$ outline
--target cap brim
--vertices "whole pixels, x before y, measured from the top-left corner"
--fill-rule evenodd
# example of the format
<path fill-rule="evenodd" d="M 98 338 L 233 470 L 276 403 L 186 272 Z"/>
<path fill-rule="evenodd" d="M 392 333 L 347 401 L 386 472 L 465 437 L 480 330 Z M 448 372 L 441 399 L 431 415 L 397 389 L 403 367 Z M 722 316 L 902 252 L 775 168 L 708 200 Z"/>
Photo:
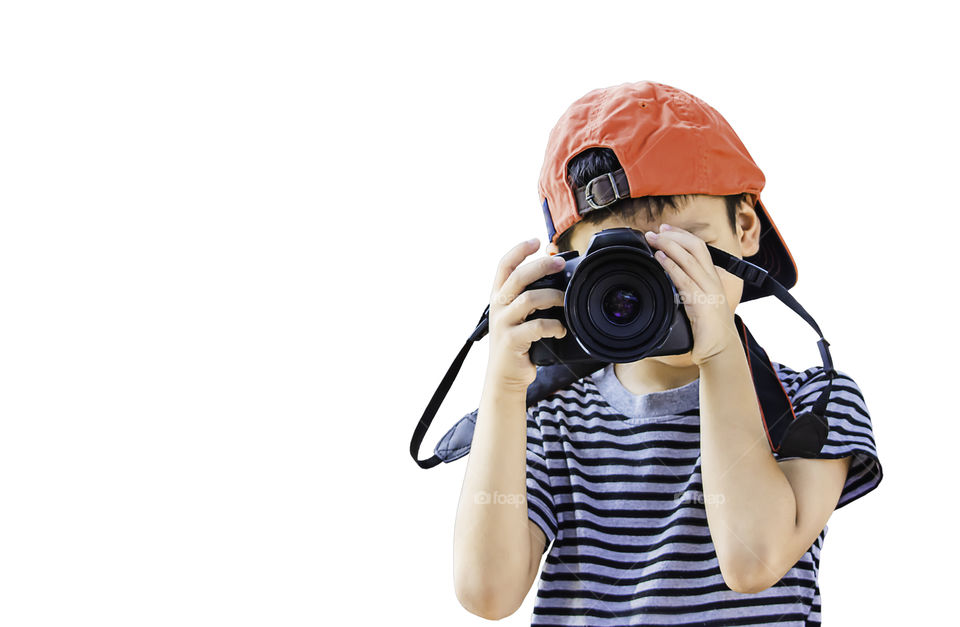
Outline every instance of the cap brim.
<path fill-rule="evenodd" d="M 796 264 L 780 233 L 762 203 L 758 198 L 755 208 L 761 225 L 760 242 L 759 249 L 757 253 L 744 259 L 767 270 L 773 278 L 787 289 L 791 288 L 796 284 L 798 273 Z M 741 303 L 768 295 L 770 290 L 761 290 L 745 283 Z"/>

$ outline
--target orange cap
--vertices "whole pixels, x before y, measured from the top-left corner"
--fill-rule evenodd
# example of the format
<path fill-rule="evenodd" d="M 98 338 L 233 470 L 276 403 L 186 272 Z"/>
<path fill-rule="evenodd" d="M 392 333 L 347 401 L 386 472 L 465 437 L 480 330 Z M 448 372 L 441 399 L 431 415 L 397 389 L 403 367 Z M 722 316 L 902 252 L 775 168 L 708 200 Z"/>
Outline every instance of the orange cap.
<path fill-rule="evenodd" d="M 574 102 L 561 117 L 550 134 L 538 186 L 539 196 L 550 241 L 555 243 L 558 237 L 598 205 L 612 204 L 617 198 L 689 194 L 727 195 L 749 192 L 757 197 L 755 208 L 761 224 L 759 253 L 744 259 L 764 268 L 788 290 L 797 280 L 797 265 L 759 197 L 765 183 L 764 176 L 728 122 L 708 104 L 687 92 L 656 82 L 642 81 L 592 90 Z M 575 190 L 567 179 L 567 166 L 571 158 L 592 146 L 612 149 L 624 170 L 615 177 L 604 175 Z M 741 302 L 765 296 L 745 283 Z M 598 203 L 595 199 L 605 195 L 605 201 Z"/>

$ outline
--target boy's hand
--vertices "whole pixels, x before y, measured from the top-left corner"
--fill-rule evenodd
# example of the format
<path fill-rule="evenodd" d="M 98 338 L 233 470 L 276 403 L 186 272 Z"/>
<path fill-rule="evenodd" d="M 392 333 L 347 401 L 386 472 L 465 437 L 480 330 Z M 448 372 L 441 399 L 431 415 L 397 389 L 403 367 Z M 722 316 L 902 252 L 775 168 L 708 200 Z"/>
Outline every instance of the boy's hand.
<path fill-rule="evenodd" d="M 694 337 L 691 361 L 700 366 L 735 342 L 739 343 L 733 312 L 729 307 L 722 282 L 704 241 L 699 237 L 683 229 L 662 223 L 658 235 L 649 230 L 645 234 L 648 243 L 656 249 L 655 255 L 677 288 L 691 324 Z"/>
<path fill-rule="evenodd" d="M 488 317 L 490 344 L 487 374 L 488 382 L 502 389 L 524 393 L 536 377 L 536 367 L 530 360 L 528 353 L 531 343 L 544 337 L 562 338 L 567 332 L 560 320 L 548 319 L 525 320 L 534 310 L 563 305 L 564 291 L 551 288 L 543 288 L 522 292 L 531 283 L 564 267 L 565 261 L 560 257 L 547 256 L 518 267 L 523 260 L 539 248 L 539 240 L 534 238 L 513 247 L 499 262 L 492 289 Z"/>

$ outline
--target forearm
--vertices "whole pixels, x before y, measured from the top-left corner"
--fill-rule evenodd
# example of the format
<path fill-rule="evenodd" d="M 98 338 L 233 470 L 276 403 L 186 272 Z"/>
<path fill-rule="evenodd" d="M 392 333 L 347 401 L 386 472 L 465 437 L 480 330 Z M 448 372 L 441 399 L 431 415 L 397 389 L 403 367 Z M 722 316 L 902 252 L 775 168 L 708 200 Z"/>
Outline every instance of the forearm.
<path fill-rule="evenodd" d="M 458 594 L 472 598 L 471 602 L 486 608 L 518 605 L 523 600 L 511 598 L 524 592 L 531 551 L 526 502 L 526 413 L 525 392 L 500 389 L 488 381 L 484 386 L 456 518 L 454 538 L 454 563 Z"/>
<path fill-rule="evenodd" d="M 710 530 L 721 566 L 736 577 L 753 577 L 749 573 L 762 572 L 760 579 L 783 575 L 774 571 L 779 561 L 776 556 L 784 541 L 795 529 L 797 512 L 795 496 L 790 483 L 770 451 L 751 374 L 741 345 L 736 343 L 700 366 L 701 434 L 701 465 L 704 500 Z M 784 417 L 775 416 L 766 419 L 776 420 Z"/>

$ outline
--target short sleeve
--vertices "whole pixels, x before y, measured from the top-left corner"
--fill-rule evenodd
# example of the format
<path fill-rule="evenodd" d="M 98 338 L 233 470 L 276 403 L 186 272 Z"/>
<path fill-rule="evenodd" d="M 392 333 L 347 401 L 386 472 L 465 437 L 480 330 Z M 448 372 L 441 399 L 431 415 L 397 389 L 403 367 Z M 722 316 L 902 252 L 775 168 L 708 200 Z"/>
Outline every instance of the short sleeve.
<path fill-rule="evenodd" d="M 873 490 L 882 480 L 882 469 L 877 452 L 870 415 L 863 395 L 857 383 L 846 373 L 837 370 L 831 381 L 821 365 L 798 374 L 790 387 L 795 416 L 813 410 L 825 386 L 831 385 L 824 413 L 826 421 L 826 439 L 819 452 L 800 455 L 805 458 L 835 459 L 850 456 L 851 460 L 846 481 L 836 507 L 840 508 Z"/>
<path fill-rule="evenodd" d="M 538 412 L 535 405 L 527 409 L 526 483 L 528 518 L 541 529 L 546 537 L 546 542 L 543 549 L 543 553 L 556 537 L 558 528 L 553 495 L 541 428 L 538 419 Z"/>

